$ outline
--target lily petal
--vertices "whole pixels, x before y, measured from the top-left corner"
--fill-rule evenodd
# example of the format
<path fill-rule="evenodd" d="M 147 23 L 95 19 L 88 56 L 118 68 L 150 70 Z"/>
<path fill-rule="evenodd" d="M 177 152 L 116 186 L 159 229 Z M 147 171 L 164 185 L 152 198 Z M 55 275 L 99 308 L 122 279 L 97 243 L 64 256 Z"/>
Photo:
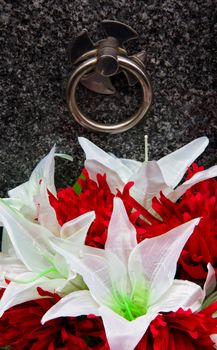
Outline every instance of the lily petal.
<path fill-rule="evenodd" d="M 10 282 L 5 291 L 0 301 L 0 318 L 5 311 L 11 307 L 16 305 L 30 300 L 39 299 L 40 297 L 37 291 L 37 287 L 41 287 L 47 291 L 51 291 L 53 292 L 57 291 L 63 287 L 66 283 L 66 279 L 52 279 L 42 278 L 31 283 L 25 284 L 19 284 L 15 282 Z M 34 278 L 35 274 L 31 272 L 29 272 L 19 276 L 23 279 L 29 279 Z"/>
<path fill-rule="evenodd" d="M 84 151 L 86 156 L 86 159 L 94 159 L 98 160 L 103 164 L 110 164 L 110 163 L 114 158 L 114 157 L 110 155 L 97 146 L 93 143 L 87 139 L 83 137 L 78 137 L 78 140 L 80 145 Z"/>
<path fill-rule="evenodd" d="M 188 180 L 179 186 L 174 190 L 169 193 L 166 194 L 166 195 L 171 201 L 175 202 L 190 188 L 194 185 L 200 182 L 217 176 L 217 164 L 216 166 L 210 167 L 210 168 L 203 171 L 199 172 L 194 175 Z"/>
<path fill-rule="evenodd" d="M 40 184 L 39 189 L 38 195 L 36 195 L 34 200 L 35 204 L 38 209 L 38 215 L 37 215 L 39 223 L 44 227 L 45 227 L 54 234 L 58 236 L 60 230 L 60 226 L 57 220 L 56 215 L 54 208 L 50 204 L 48 194 L 48 189 L 55 197 L 56 193 L 56 190 L 54 182 L 54 165 L 55 147 L 53 147 L 48 156 L 43 159 L 42 164 L 44 159 L 46 164 L 35 171 L 37 179 L 39 174 L 42 175 Z M 30 179 L 30 184 L 33 176 L 35 182 L 35 176 L 32 175 Z"/>
<path fill-rule="evenodd" d="M 43 270 L 49 266 L 48 262 L 42 256 L 48 254 L 49 250 L 49 244 L 48 237 L 53 235 L 49 231 L 42 227 L 29 221 L 20 214 L 13 209 L 9 207 L 0 199 L 0 219 L 3 223 L 6 229 L 10 239 L 12 243 L 17 256 L 24 264 L 28 270 L 39 271 Z"/>
<path fill-rule="evenodd" d="M 93 314 L 97 316 L 99 315 L 98 310 L 99 306 L 94 300 L 91 295 L 89 291 L 85 290 L 80 291 L 74 292 L 64 297 L 57 303 L 46 312 L 41 321 L 42 325 L 43 324 L 50 320 L 60 317 L 74 317 L 84 315 Z"/>
<path fill-rule="evenodd" d="M 85 168 L 87 169 L 89 177 L 96 182 L 97 182 L 97 174 L 103 174 L 101 175 L 107 174 L 107 176 L 106 180 L 109 187 L 112 193 L 116 194 L 117 190 L 117 188 L 121 191 L 124 187 L 125 183 L 122 179 L 120 174 L 116 171 L 100 163 L 99 161 L 95 160 L 86 160 L 85 163 Z"/>
<path fill-rule="evenodd" d="M 72 220 L 67 222 L 61 227 L 60 236 L 61 237 L 65 239 L 72 239 L 75 244 L 83 244 L 85 240 L 87 232 L 91 224 L 95 218 L 95 214 L 93 210 L 84 214 Z"/>
<path fill-rule="evenodd" d="M 172 285 L 166 292 L 156 303 L 151 306 L 150 310 L 153 312 L 168 312 L 172 311 L 174 312 L 181 308 L 185 310 L 189 309 L 193 312 L 197 311 L 201 307 L 203 300 L 204 294 L 202 288 L 198 285 L 194 283 L 189 281 L 179 280 L 174 280 Z"/>
<path fill-rule="evenodd" d="M 217 334 L 214 334 L 210 336 L 211 338 L 214 343 L 214 349 L 217 349 Z"/>
<path fill-rule="evenodd" d="M 119 291 L 126 294 L 128 278 L 127 277 L 127 272 L 124 265 L 116 255 L 105 250 L 86 246 L 80 247 L 76 246 L 70 242 L 66 241 L 61 241 L 52 237 L 50 241 L 54 249 L 66 259 L 72 270 L 81 275 L 84 281 L 90 290 L 91 294 L 97 303 L 102 304 L 106 304 L 111 306 L 115 305 L 112 299 L 114 288 L 118 286 Z"/>
<path fill-rule="evenodd" d="M 20 260 L 15 257 L 11 257 L 6 255 L 2 253 L 0 253 L 0 288 L 5 288 L 7 287 L 7 283 L 5 282 L 5 278 L 9 279 L 18 279 L 20 275 L 21 275 L 25 272 L 27 272 L 27 270 L 25 266 Z"/>
<path fill-rule="evenodd" d="M 0 253 L 0 271 L 1 273 L 5 273 L 6 275 L 11 272 L 14 274 L 17 274 L 26 272 L 26 268 L 24 264 L 18 259 L 15 257 L 11 257 L 6 255 L 1 252 Z"/>
<path fill-rule="evenodd" d="M 21 200 L 16 198 L 3 198 L 2 200 L 8 205 L 14 208 L 19 211 L 20 211 L 23 206 L 23 204 Z"/>
<path fill-rule="evenodd" d="M 30 177 L 29 181 L 28 181 L 9 191 L 8 192 L 9 197 L 13 199 L 17 199 L 21 200 L 23 204 L 29 211 L 29 216 L 34 220 L 37 215 L 37 209 L 34 202 L 34 198 L 39 194 L 40 188 L 40 182 L 45 176 L 47 181 L 50 173 L 50 183 L 47 184 L 51 192 L 55 194 L 54 177 L 55 176 L 51 174 L 54 173 L 54 161 L 55 145 L 51 150 L 49 154 L 40 161 L 33 171 Z"/>
<path fill-rule="evenodd" d="M 168 188 L 160 168 L 156 161 L 144 162 L 137 173 L 132 176 L 129 180 L 130 181 L 134 182 L 134 186 L 130 190 L 130 194 L 141 204 L 148 209 L 152 207 L 152 200 L 154 196 L 158 196 L 161 191 Z"/>
<path fill-rule="evenodd" d="M 208 296 L 210 294 L 215 290 L 216 284 L 216 277 L 215 270 L 210 263 L 207 266 L 208 271 L 206 280 L 204 286 L 204 297 Z"/>
<path fill-rule="evenodd" d="M 181 180 L 188 168 L 193 162 L 205 149 L 208 145 L 209 141 L 207 137 L 200 137 L 189 143 L 183 147 L 158 160 L 158 164 L 168 185 L 174 188 Z"/>
<path fill-rule="evenodd" d="M 123 162 L 117 158 L 112 156 L 101 149 L 94 144 L 90 141 L 83 137 L 79 137 L 78 140 L 86 155 L 85 167 L 87 168 L 90 178 L 96 181 L 96 173 L 101 173 L 102 174 L 107 173 L 110 175 L 110 171 L 113 176 L 113 184 L 112 189 L 116 189 L 116 187 L 121 188 L 117 185 L 121 182 L 126 183 L 132 174 L 132 172 L 128 166 L 125 166 Z M 109 181 L 110 176 L 107 176 Z M 97 168 L 93 167 L 97 166 Z M 117 183 L 115 186 L 115 182 Z"/>
<path fill-rule="evenodd" d="M 26 217 L 30 220 L 35 221 L 36 217 L 42 225 L 47 228 L 57 236 L 60 229 L 60 227 L 57 221 L 54 209 L 50 205 L 47 190 L 49 190 L 54 195 L 56 195 L 56 190 L 54 182 L 54 157 L 57 156 L 70 160 L 72 160 L 71 156 L 59 154 L 55 154 L 55 145 L 51 150 L 47 156 L 42 159 L 33 171 L 31 175 L 29 180 L 23 184 L 13 189 L 8 192 L 9 196 L 12 202 L 11 205 L 16 208 L 15 205 L 18 205 L 16 201 L 20 201 L 22 203 L 22 207 L 19 211 Z"/>
<path fill-rule="evenodd" d="M 162 235 L 148 239 L 146 239 L 138 244 L 132 252 L 129 258 L 129 272 L 132 284 L 132 285 L 137 286 L 141 283 L 141 277 L 147 284 L 151 292 L 150 299 L 150 303 L 152 304 L 172 286 L 176 271 L 177 261 L 186 242 L 192 233 L 195 227 L 199 222 L 200 219 L 194 219 L 177 227 Z"/>
<path fill-rule="evenodd" d="M 107 239 L 105 245 L 105 249 L 117 255 L 123 263 L 127 266 L 128 258 L 130 253 L 137 244 L 136 236 L 136 232 L 135 228 L 131 223 L 126 212 L 126 210 L 122 201 L 120 198 L 114 198 L 114 206 L 113 210 L 108 229 L 108 234 Z"/>
<path fill-rule="evenodd" d="M 35 197 L 35 204 L 38 209 L 38 211 L 37 215 L 38 221 L 41 226 L 45 227 L 56 236 L 59 236 L 60 226 L 57 220 L 55 211 L 53 207 L 50 204 L 47 189 L 48 191 L 47 183 L 43 180 L 42 179 L 40 186 L 40 190 L 39 195 Z"/>
<path fill-rule="evenodd" d="M 29 181 L 28 181 L 24 183 L 11 190 L 8 191 L 8 194 L 10 198 L 10 200 L 19 201 L 21 202 L 19 203 L 24 203 L 29 202 L 29 204 L 32 208 L 33 212 L 35 212 L 34 204 L 32 198 L 30 200 L 29 195 L 29 191 L 30 187 L 29 185 Z"/>
<path fill-rule="evenodd" d="M 151 313 L 151 312 L 132 321 L 129 321 L 114 312 L 110 309 L 104 306 L 100 306 L 99 313 L 102 317 L 104 326 L 110 349 L 111 350 L 133 350 L 139 342 L 142 337 L 145 333 L 148 327 L 151 322 L 157 315 L 155 312 Z"/>
<path fill-rule="evenodd" d="M 132 174 L 136 173 L 140 168 L 142 164 L 142 162 L 131 159 L 119 158 L 120 161 L 131 170 Z"/>
<path fill-rule="evenodd" d="M 11 241 L 7 232 L 6 228 L 4 227 L 3 226 L 2 235 L 1 249 L 2 253 L 3 253 L 9 256 L 13 256 L 16 257 L 16 254 Z"/>

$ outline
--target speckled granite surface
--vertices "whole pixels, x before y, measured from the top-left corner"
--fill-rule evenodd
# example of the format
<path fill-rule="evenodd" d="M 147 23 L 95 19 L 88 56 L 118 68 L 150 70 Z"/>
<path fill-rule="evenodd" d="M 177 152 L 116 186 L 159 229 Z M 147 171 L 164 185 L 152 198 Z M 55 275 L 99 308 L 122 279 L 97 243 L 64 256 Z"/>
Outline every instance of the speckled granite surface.
<path fill-rule="evenodd" d="M 144 131 L 149 134 L 150 148 L 150 158 L 158 158 L 197 137 L 206 134 L 210 139 L 210 145 L 200 162 L 209 165 L 216 163 L 217 140 L 216 136 L 217 122 L 217 27 L 216 0 L 200 0 L 196 1 L 178 0 L 150 0 L 146 1 L 136 0 L 109 1 L 105 0 L 62 0 L 0 0 L 0 132 L 0 195 L 5 195 L 7 190 L 27 180 L 34 165 L 56 142 L 58 151 L 74 155 L 74 164 L 57 162 L 57 171 L 58 185 L 69 183 L 78 175 L 84 158 L 77 142 L 77 135 L 86 136 L 102 147 L 120 156 L 139 159 L 143 158 L 143 139 Z M 98 39 L 97 26 L 104 19 L 116 19 L 132 26 L 140 35 L 138 40 L 128 46 L 132 53 L 144 48 L 147 53 L 147 69 L 152 81 L 154 92 L 154 102 L 147 118 L 138 126 L 122 134 L 114 135 L 103 135 L 90 133 L 82 128 L 69 116 L 65 99 L 65 90 L 71 67 L 67 52 L 72 37 L 85 27 L 92 31 L 94 39 Z M 122 99 L 118 97 L 111 99 L 93 98 L 91 94 L 79 91 L 80 102 L 88 112 L 104 118 L 107 110 L 111 119 L 127 115 L 136 105 L 138 92 L 136 88 L 132 93 Z M 119 96 L 125 96 L 124 88 Z"/>

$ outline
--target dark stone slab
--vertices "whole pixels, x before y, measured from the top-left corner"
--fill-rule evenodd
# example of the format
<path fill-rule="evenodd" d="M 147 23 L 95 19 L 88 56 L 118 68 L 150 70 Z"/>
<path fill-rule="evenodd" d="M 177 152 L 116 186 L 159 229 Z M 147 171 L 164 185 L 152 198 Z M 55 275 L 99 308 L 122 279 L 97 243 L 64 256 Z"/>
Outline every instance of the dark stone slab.
<path fill-rule="evenodd" d="M 0 0 L 0 132 L 0 195 L 5 195 L 7 190 L 27 180 L 34 166 L 40 158 L 46 154 L 55 142 L 59 152 L 66 152 L 74 156 L 74 164 L 57 161 L 57 170 L 58 186 L 72 183 L 80 171 L 84 158 L 76 137 L 82 135 L 89 138 L 103 148 L 120 156 L 142 160 L 144 152 L 143 140 L 144 133 L 148 133 L 150 146 L 150 159 L 157 159 L 199 136 L 206 135 L 210 138 L 210 145 L 206 152 L 200 159 L 200 163 L 210 166 L 216 162 L 217 141 L 216 137 L 217 85 L 217 59 L 216 46 L 217 42 L 216 0 L 187 1 L 133 0 L 129 1 L 85 0 L 62 1 L 56 0 Z M 132 26 L 139 34 L 138 40 L 128 44 L 128 50 L 133 53 L 145 48 L 147 55 L 147 71 L 151 77 L 154 93 L 154 101 L 150 113 L 141 124 L 122 134 L 114 135 L 102 135 L 89 132 L 78 125 L 68 113 L 65 96 L 66 85 L 71 69 L 71 64 L 68 57 L 68 48 L 73 36 L 77 34 L 85 27 L 91 31 L 93 40 L 99 39 L 100 35 L 97 31 L 97 25 L 104 19 L 116 19 Z M 97 118 L 109 121 L 127 116 L 137 107 L 139 96 L 138 87 L 130 91 L 120 83 L 121 91 L 111 99 L 99 97 L 80 89 L 78 96 L 81 105 L 89 114 Z"/>

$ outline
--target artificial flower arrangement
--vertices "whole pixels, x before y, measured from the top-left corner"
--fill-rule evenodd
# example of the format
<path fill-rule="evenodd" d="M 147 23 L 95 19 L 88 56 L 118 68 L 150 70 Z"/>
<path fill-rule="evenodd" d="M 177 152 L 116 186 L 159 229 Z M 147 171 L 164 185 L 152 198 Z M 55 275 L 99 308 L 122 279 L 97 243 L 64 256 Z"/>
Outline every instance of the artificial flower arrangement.
<path fill-rule="evenodd" d="M 205 137 L 201 137 L 157 161 L 140 162 L 127 159 L 120 159 L 103 151 L 85 138 L 78 139 L 87 156 L 82 174 L 74 186 L 56 191 L 54 181 L 54 157 L 59 156 L 70 160 L 70 156 L 55 154 L 55 148 L 37 165 L 28 181 L 9 192 L 9 198 L 0 199 L 0 222 L 3 227 L 2 250 L 0 257 L 0 348 L 20 350 L 92 349 L 113 350 L 197 350 L 217 348 L 217 294 L 216 289 L 217 253 L 217 165 L 205 170 L 192 162 L 206 149 L 209 140 Z M 185 181 L 179 184 L 185 174 Z"/>

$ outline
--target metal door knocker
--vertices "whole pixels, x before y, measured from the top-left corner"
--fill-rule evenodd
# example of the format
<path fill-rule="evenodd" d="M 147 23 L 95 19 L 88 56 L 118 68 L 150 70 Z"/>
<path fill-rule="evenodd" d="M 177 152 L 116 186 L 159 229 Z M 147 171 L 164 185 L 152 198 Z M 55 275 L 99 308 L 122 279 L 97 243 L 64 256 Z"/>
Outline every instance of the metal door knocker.
<path fill-rule="evenodd" d="M 83 30 L 79 36 L 74 39 L 71 50 L 71 61 L 76 67 L 69 80 L 67 88 L 67 102 L 71 113 L 79 124 L 93 131 L 108 133 L 117 133 L 125 131 L 136 125 L 142 119 L 149 109 L 152 99 L 152 88 L 143 63 L 144 55 L 144 51 L 138 53 L 129 57 L 124 47 L 124 43 L 137 37 L 137 33 L 130 27 L 122 23 L 116 21 L 104 20 L 102 25 L 108 37 L 93 44 L 88 34 L 87 30 Z M 79 82 L 90 90 L 102 94 L 113 94 L 115 90 L 111 82 L 110 77 L 115 75 L 121 71 L 127 76 L 128 85 L 132 86 L 139 82 L 142 88 L 143 94 L 142 103 L 136 112 L 128 119 L 117 124 L 112 124 L 108 125 L 96 122 L 85 115 L 79 108 L 77 104 L 75 94 L 77 86 Z"/>

